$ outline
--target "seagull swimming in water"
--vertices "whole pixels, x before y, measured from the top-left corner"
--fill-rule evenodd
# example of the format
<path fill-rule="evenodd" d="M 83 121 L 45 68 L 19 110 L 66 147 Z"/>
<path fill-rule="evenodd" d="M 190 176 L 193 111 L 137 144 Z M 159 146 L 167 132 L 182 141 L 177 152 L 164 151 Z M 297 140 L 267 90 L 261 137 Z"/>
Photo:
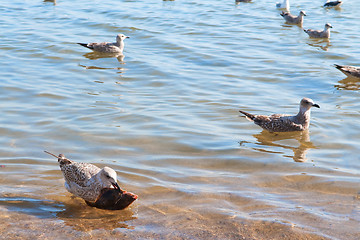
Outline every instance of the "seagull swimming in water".
<path fill-rule="evenodd" d="M 96 166 L 92 164 L 86 163 L 80 163 L 67 159 L 63 154 L 59 154 L 59 157 L 49 152 L 45 151 L 47 153 L 57 158 L 62 172 L 65 180 L 65 187 L 68 191 L 74 195 L 83 199 L 88 202 L 95 202 L 98 198 L 104 188 L 114 188 L 120 192 L 121 190 L 117 182 L 117 175 L 115 171 L 111 168 L 105 167 L 101 169 Z"/>
<path fill-rule="evenodd" d="M 125 34 L 118 34 L 116 37 L 116 42 L 114 43 L 105 42 L 99 43 L 77 43 L 82 46 L 90 49 L 97 52 L 106 53 L 122 53 L 124 49 L 124 40 L 130 37 L 123 35 Z"/>
<path fill-rule="evenodd" d="M 287 23 L 292 24 L 302 24 L 303 22 L 303 17 L 307 15 L 306 14 L 305 11 L 300 11 L 299 15 L 297 16 L 293 15 L 289 12 L 287 12 L 281 11 L 283 12 L 279 14 L 285 19 Z"/>
<path fill-rule="evenodd" d="M 330 38 L 330 28 L 332 28 L 332 25 L 330 23 L 326 23 L 325 26 L 324 30 L 317 30 L 309 29 L 305 30 L 304 28 L 304 32 L 305 32 L 310 36 L 308 37 L 315 38 Z"/>
<path fill-rule="evenodd" d="M 350 77 L 355 77 L 360 78 L 360 67 L 357 67 L 345 65 L 339 65 L 335 64 L 335 67 L 338 69 L 347 76 Z"/>
<path fill-rule="evenodd" d="M 310 122 L 310 111 L 311 107 L 315 107 L 320 108 L 320 106 L 314 103 L 312 99 L 308 98 L 303 98 L 300 103 L 300 109 L 297 115 L 292 116 L 283 114 L 274 114 L 269 116 L 263 115 L 255 115 L 242 111 L 238 111 L 245 115 L 248 120 L 253 121 L 257 125 L 270 132 L 282 132 L 299 131 L 303 131 L 309 128 Z"/>
<path fill-rule="evenodd" d="M 289 0 L 284 0 L 283 3 L 282 3 L 277 2 L 276 4 L 276 8 L 281 9 L 285 9 L 286 11 L 290 11 L 290 7 Z"/>
<path fill-rule="evenodd" d="M 333 7 L 339 7 L 341 6 L 343 2 L 340 0 L 330 1 L 332 0 L 326 0 L 326 4 L 325 2 L 324 7 L 328 8 Z"/>

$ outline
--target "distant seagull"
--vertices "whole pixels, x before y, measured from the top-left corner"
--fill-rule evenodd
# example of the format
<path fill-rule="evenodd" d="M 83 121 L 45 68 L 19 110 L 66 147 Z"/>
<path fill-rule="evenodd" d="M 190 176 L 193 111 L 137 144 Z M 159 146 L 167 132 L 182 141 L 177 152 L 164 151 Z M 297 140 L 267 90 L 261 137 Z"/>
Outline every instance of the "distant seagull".
<path fill-rule="evenodd" d="M 341 6 L 343 2 L 340 0 L 330 1 L 332 0 L 327 0 L 325 4 L 324 3 L 324 7 L 328 8 L 333 7 L 339 7 Z"/>
<path fill-rule="evenodd" d="M 345 65 L 339 65 L 335 64 L 335 67 L 338 69 L 347 76 L 350 77 L 355 77 L 360 78 L 360 67 L 349 66 Z"/>
<path fill-rule="evenodd" d="M 118 34 L 116 38 L 116 42 L 114 43 L 102 42 L 104 43 L 77 43 L 80 45 L 88 48 L 92 50 L 97 52 L 108 53 L 122 53 L 124 48 L 124 39 L 128 38 L 130 37 L 123 35 L 125 34 Z"/>
<path fill-rule="evenodd" d="M 243 2 L 251 2 L 253 0 L 235 0 L 236 3 Z"/>
<path fill-rule="evenodd" d="M 286 9 L 286 11 L 290 11 L 290 7 L 289 0 L 284 0 L 283 3 L 281 3 L 277 2 L 276 4 L 276 8 L 281 9 Z"/>
<path fill-rule="evenodd" d="M 63 154 L 59 154 L 59 157 L 53 154 L 46 151 L 45 152 L 57 158 L 62 172 L 65 180 L 65 187 L 68 191 L 76 196 L 84 199 L 85 201 L 94 202 L 96 201 L 100 194 L 102 189 L 107 188 L 114 188 L 120 191 L 120 187 L 117 183 L 117 175 L 115 171 L 111 168 L 105 167 L 101 169 L 96 166 L 92 164 L 86 163 L 80 163 L 67 159 Z"/>
<path fill-rule="evenodd" d="M 283 12 L 279 14 L 285 19 L 287 23 L 292 24 L 302 24 L 303 22 L 303 17 L 307 15 L 306 14 L 304 11 L 300 11 L 299 15 L 297 16 L 293 15 L 289 12 L 287 12 L 281 11 Z"/>
<path fill-rule="evenodd" d="M 278 114 L 274 114 L 269 116 L 263 115 L 255 115 L 242 111 L 240 113 L 244 114 L 248 120 L 253 121 L 257 125 L 270 132 L 282 132 L 299 131 L 303 131 L 309 128 L 310 120 L 310 111 L 311 107 L 315 107 L 320 108 L 320 106 L 314 103 L 312 99 L 307 98 L 303 98 L 300 103 L 300 109 L 297 115 L 292 116 L 290 115 Z"/>
<path fill-rule="evenodd" d="M 308 37 L 315 38 L 330 38 L 330 28 L 332 28 L 332 25 L 326 22 L 324 30 L 315 30 L 309 29 L 305 30 L 304 28 L 304 32 L 305 32 L 310 36 Z"/>

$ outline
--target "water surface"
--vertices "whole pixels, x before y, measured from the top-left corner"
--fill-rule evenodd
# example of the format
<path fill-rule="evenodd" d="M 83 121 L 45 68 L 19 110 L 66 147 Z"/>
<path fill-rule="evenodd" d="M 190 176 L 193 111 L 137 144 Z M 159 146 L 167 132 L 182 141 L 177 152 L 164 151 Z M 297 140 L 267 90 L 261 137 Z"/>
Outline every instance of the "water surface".
<path fill-rule="evenodd" d="M 320 2 L 302 0 L 291 4 L 291 12 L 306 11 L 304 28 L 322 28 L 327 21 L 334 26 L 330 41 L 309 39 L 299 26 L 286 25 L 271 0 L 237 4 L 233 1 L 144 1 L 123 0 L 112 4 L 102 1 L 60 1 L 11 1 L 0 3 L 1 40 L 0 105 L 2 114 L 0 118 L 0 231 L 5 239 L 70 239 L 81 238 L 168 239 L 359 239 L 360 206 L 360 173 L 359 80 L 347 78 L 331 65 L 336 64 L 358 65 L 359 48 L 358 31 L 360 4 L 356 1 L 345 1 L 341 9 L 323 9 Z M 117 171 L 120 186 L 140 196 L 130 208 L 123 211 L 108 211 L 90 208 L 80 199 L 74 198 L 65 190 L 63 178 L 56 160 L 42 151 L 65 154 L 69 159 L 111 167 Z M 322 108 L 313 110 L 310 130 L 302 133 L 270 134 L 239 116 L 239 109 L 255 113 L 297 113 L 299 100 L 304 97 L 311 97 Z M 101 57 L 75 43 L 80 42 L 113 41 L 119 32 L 131 37 L 125 41 L 125 58 Z"/>

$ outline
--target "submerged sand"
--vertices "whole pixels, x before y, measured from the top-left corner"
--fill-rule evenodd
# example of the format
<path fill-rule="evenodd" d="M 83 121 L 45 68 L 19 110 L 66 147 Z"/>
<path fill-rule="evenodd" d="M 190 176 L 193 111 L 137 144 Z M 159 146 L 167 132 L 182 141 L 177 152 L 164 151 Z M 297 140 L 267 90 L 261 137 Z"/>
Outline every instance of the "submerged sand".
<path fill-rule="evenodd" d="M 237 218 L 231 219 L 209 219 L 199 218 L 193 214 L 188 214 L 188 216 L 181 218 L 174 222 L 170 222 L 163 217 L 159 222 L 159 218 L 147 219 L 135 219 L 128 225 L 125 223 L 108 223 L 106 219 L 100 219 L 84 221 L 80 219 L 71 219 L 63 220 L 42 218 L 15 212 L 2 211 L 0 221 L 0 230 L 2 239 L 326 239 L 328 238 L 312 233 L 304 232 L 303 229 L 286 224 L 268 221 L 251 221 Z M 166 226 L 166 232 L 157 227 Z M 113 229 L 107 225 L 118 226 Z"/>

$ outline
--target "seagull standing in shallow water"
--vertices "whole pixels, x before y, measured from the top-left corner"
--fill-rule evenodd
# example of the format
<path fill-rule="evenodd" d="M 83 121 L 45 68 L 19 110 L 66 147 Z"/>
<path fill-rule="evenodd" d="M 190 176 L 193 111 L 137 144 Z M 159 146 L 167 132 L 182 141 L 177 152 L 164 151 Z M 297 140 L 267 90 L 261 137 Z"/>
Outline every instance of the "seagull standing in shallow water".
<path fill-rule="evenodd" d="M 325 26 L 324 30 L 317 30 L 309 29 L 305 30 L 304 28 L 304 32 L 305 32 L 310 36 L 308 37 L 315 38 L 330 38 L 330 28 L 332 28 L 332 25 L 330 23 L 326 23 Z"/>
<path fill-rule="evenodd" d="M 263 115 L 255 115 L 242 111 L 238 111 L 245 115 L 248 120 L 253 121 L 257 125 L 270 132 L 284 132 L 299 131 L 303 131 L 309 128 L 310 122 L 310 111 L 311 107 L 315 107 L 320 108 L 320 106 L 314 103 L 312 99 L 308 98 L 303 98 L 300 103 L 300 109 L 297 115 L 292 116 L 283 114 L 274 114 L 269 116 Z"/>
<path fill-rule="evenodd" d="M 116 38 L 116 42 L 114 43 L 105 42 L 99 43 L 77 43 L 82 46 L 90 49 L 97 52 L 106 53 L 122 53 L 125 45 L 124 44 L 124 40 L 130 37 L 123 35 L 125 34 L 118 34 Z"/>
<path fill-rule="evenodd" d="M 292 24 L 302 24 L 303 22 L 303 17 L 307 15 L 306 14 L 304 11 L 300 11 L 299 15 L 297 16 L 293 15 L 289 12 L 287 12 L 281 11 L 283 12 L 279 14 L 285 19 L 287 23 Z"/>
<path fill-rule="evenodd" d="M 66 158 L 63 154 L 59 154 L 59 157 L 53 154 L 46 151 L 45 152 L 57 158 L 62 172 L 65 180 L 65 188 L 71 193 L 78 197 L 82 198 L 86 201 L 91 202 L 95 202 L 101 194 L 101 190 L 105 188 L 114 188 L 120 192 L 121 190 L 117 182 L 117 175 L 115 171 L 109 167 L 105 167 L 101 169 L 96 166 L 92 164 L 86 163 L 81 163 L 75 162 Z"/>

